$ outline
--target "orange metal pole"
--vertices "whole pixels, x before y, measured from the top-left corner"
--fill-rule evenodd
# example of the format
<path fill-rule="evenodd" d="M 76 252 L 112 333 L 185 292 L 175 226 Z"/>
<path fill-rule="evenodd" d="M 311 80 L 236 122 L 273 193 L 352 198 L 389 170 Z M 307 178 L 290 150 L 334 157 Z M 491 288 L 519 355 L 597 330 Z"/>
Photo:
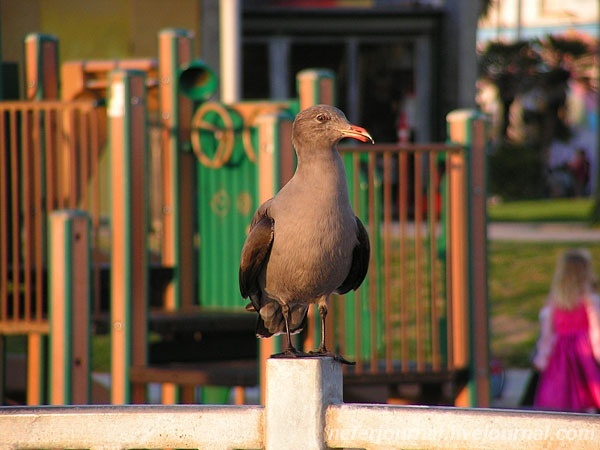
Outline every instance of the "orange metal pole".
<path fill-rule="evenodd" d="M 191 306 L 194 298 L 194 258 L 193 231 L 194 201 L 193 184 L 194 170 L 193 155 L 181 152 L 182 129 L 188 130 L 191 121 L 192 105 L 190 100 L 179 94 L 178 81 L 181 66 L 190 63 L 192 56 L 192 34 L 186 31 L 169 29 L 159 33 L 159 100 L 163 134 L 162 138 L 163 154 L 163 181 L 162 185 L 163 215 L 162 264 L 174 268 L 174 278 L 167 287 L 164 296 L 164 309 L 173 311 L 183 306 Z M 177 385 L 165 382 L 162 387 L 162 403 L 167 404 L 177 403 L 179 395 Z"/>
<path fill-rule="evenodd" d="M 336 101 L 335 96 L 335 77 L 332 71 L 328 70 L 322 70 L 309 69 L 298 72 L 297 76 L 297 82 L 300 106 L 300 111 L 316 104 L 324 104 L 335 105 Z"/>
<path fill-rule="evenodd" d="M 452 364 L 454 368 L 464 368 L 468 366 L 469 360 L 468 333 L 468 324 L 469 320 L 467 282 L 466 245 L 466 224 L 465 217 L 466 213 L 464 201 L 466 194 L 465 179 L 466 175 L 465 158 L 464 154 L 454 153 L 448 156 L 449 194 L 452 208 L 449 212 L 450 229 L 448 237 L 449 241 L 448 246 L 451 250 L 450 256 L 451 278 L 452 291 L 450 293 L 451 298 L 452 336 Z M 467 392 L 463 390 L 459 395 L 456 401 L 456 406 L 468 406 Z"/>
<path fill-rule="evenodd" d="M 259 196 L 258 200 L 260 204 L 274 196 L 277 192 L 292 176 L 294 160 L 291 142 L 291 132 L 292 118 L 284 113 L 267 113 L 258 116 L 255 123 L 258 128 L 259 150 L 258 164 Z M 281 350 L 281 341 L 279 337 L 259 340 L 259 371 L 261 391 L 261 400 L 264 405 L 265 391 L 266 362 L 270 355 Z"/>
<path fill-rule="evenodd" d="M 408 297 L 407 293 L 408 289 L 407 270 L 407 238 L 406 227 L 408 220 L 409 193 L 408 190 L 409 185 L 408 156 L 408 152 L 401 152 L 399 155 L 398 178 L 399 189 L 398 198 L 398 208 L 400 236 L 399 254 L 400 262 L 400 332 L 400 347 L 402 371 L 407 371 L 409 367 L 408 324 Z"/>
<path fill-rule="evenodd" d="M 45 100 L 58 98 L 58 41 L 55 37 L 48 35 L 33 33 L 27 36 L 25 40 L 25 58 L 26 98 L 30 100 Z M 43 404 L 43 387 L 44 345 L 44 337 L 37 333 L 30 333 L 28 337 L 27 404 Z M 41 300 L 41 277 L 38 277 L 38 288 L 37 295 Z M 41 314 L 40 302 L 38 302 L 37 315 Z M 38 273 L 41 274 L 40 265 L 38 264 Z M 40 247 L 36 251 L 41 254 Z M 27 307 L 31 308 L 31 302 Z"/>
<path fill-rule="evenodd" d="M 55 405 L 72 404 L 87 404 L 90 400 L 90 281 L 91 254 L 90 249 L 90 223 L 88 215 L 84 212 L 72 210 L 60 210 L 52 213 L 50 219 L 50 300 L 50 403 Z"/>
<path fill-rule="evenodd" d="M 58 98 L 58 39 L 53 36 L 36 33 L 31 33 L 25 37 L 25 58 L 26 98 L 29 100 L 46 100 Z"/>
<path fill-rule="evenodd" d="M 110 122 L 112 225 L 111 270 L 111 367 L 112 385 L 111 400 L 115 405 L 132 401 L 141 402 L 145 400 L 145 386 L 135 386 L 131 391 L 129 380 L 129 369 L 131 365 L 145 365 L 147 361 L 147 307 L 148 303 L 147 272 L 147 208 L 146 199 L 147 185 L 145 77 L 143 72 L 116 70 L 110 74 L 110 90 L 108 112 Z"/>
<path fill-rule="evenodd" d="M 159 78 L 160 82 L 159 97 L 163 133 L 164 167 L 163 194 L 163 226 L 162 261 L 164 265 L 176 268 L 176 279 L 168 286 L 165 296 L 165 309 L 170 310 L 178 309 L 183 301 L 191 304 L 193 297 L 193 229 L 184 225 L 193 223 L 193 197 L 192 192 L 183 191 L 181 184 L 188 180 L 182 180 L 182 174 L 188 179 L 194 174 L 184 170 L 195 165 L 182 163 L 181 141 L 184 137 L 181 132 L 183 127 L 188 130 L 191 121 L 192 105 L 190 100 L 179 94 L 178 78 L 182 66 L 189 63 L 192 57 L 192 35 L 185 30 L 163 30 L 159 36 Z M 186 204 L 181 203 L 185 198 Z"/>
<path fill-rule="evenodd" d="M 27 396 L 26 400 L 28 405 L 39 405 L 44 403 L 44 398 L 43 377 L 45 356 L 44 347 L 44 337 L 41 333 L 34 332 L 27 334 L 27 377 L 26 388 Z"/>
<path fill-rule="evenodd" d="M 392 251 L 392 237 L 391 233 L 392 209 L 393 204 L 392 201 L 392 160 L 390 152 L 383 153 L 383 237 L 384 241 L 383 245 L 384 277 L 384 331 L 385 353 L 385 365 L 387 373 L 391 373 L 393 369 L 392 363 L 393 353 L 393 330 L 391 324 L 391 317 L 392 313 L 391 302 L 391 269 L 392 261 L 391 257 Z"/>
<path fill-rule="evenodd" d="M 473 360 L 475 381 L 476 405 L 480 407 L 490 407 L 489 366 L 489 322 L 487 292 L 487 233 L 486 210 L 486 171 L 485 167 L 486 135 L 486 123 L 482 117 L 477 117 L 471 124 L 472 138 L 469 164 L 470 186 L 470 235 L 471 243 L 469 260 L 470 264 L 473 332 Z"/>
<path fill-rule="evenodd" d="M 430 287 L 431 309 L 430 313 L 431 327 L 431 361 L 433 370 L 437 372 L 440 368 L 440 356 L 438 312 L 437 304 L 438 298 L 438 272 L 436 226 L 438 224 L 437 209 L 437 198 L 439 191 L 439 175 L 436 162 L 437 153 L 432 152 L 427 153 L 429 161 L 429 177 L 428 200 L 428 211 L 427 215 L 429 227 L 429 246 L 430 253 L 429 257 L 430 269 Z"/>
<path fill-rule="evenodd" d="M 307 69 L 299 72 L 296 78 L 300 111 L 316 104 L 324 104 L 335 105 L 335 77 L 332 71 L 328 70 L 312 69 Z M 316 335 L 320 328 L 320 322 L 316 317 L 315 308 L 311 307 L 308 312 L 307 331 L 305 335 L 304 344 L 306 349 L 317 348 Z"/>
<path fill-rule="evenodd" d="M 452 281 L 456 295 L 453 300 L 456 307 L 453 312 L 456 341 L 454 356 L 457 365 L 470 368 L 474 377 L 457 399 L 459 405 L 489 406 L 488 349 L 487 283 L 487 245 L 485 199 L 485 120 L 479 113 L 469 110 L 457 110 L 448 115 L 448 128 L 451 141 L 467 147 L 467 153 L 460 157 L 460 161 L 453 156 L 450 170 L 460 169 L 459 176 L 451 184 L 453 209 L 459 213 L 452 227 L 452 233 L 455 240 L 451 249 L 457 260 L 456 275 Z"/>

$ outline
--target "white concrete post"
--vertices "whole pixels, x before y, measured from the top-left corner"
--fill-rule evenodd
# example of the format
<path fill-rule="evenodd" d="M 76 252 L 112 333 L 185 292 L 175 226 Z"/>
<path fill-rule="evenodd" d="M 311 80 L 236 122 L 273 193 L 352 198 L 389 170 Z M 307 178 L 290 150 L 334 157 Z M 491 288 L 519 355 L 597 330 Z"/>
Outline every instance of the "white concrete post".
<path fill-rule="evenodd" d="M 267 361 L 265 424 L 265 450 L 315 450 L 327 449 L 326 440 L 326 426 L 325 415 L 328 405 L 342 403 L 343 397 L 342 365 L 330 358 L 267 359 Z"/>

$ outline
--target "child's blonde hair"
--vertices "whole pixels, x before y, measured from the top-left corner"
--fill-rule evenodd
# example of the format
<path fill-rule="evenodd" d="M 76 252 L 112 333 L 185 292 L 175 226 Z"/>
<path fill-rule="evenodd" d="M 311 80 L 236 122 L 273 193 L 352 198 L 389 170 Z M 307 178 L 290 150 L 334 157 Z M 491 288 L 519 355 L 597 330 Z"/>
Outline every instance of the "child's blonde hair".
<path fill-rule="evenodd" d="M 595 278 L 593 271 L 591 255 L 587 250 L 581 249 L 570 249 L 565 251 L 559 256 L 556 268 L 551 285 L 550 300 L 555 306 L 565 309 L 573 309 L 583 297 L 594 290 Z"/>

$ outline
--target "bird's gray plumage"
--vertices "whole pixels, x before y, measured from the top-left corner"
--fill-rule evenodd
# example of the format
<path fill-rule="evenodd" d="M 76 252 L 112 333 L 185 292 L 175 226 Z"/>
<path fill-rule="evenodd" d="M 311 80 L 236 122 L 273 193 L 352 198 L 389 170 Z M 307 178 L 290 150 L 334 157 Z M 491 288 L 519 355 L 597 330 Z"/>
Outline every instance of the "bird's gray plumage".
<path fill-rule="evenodd" d="M 285 354 L 298 354 L 291 344 L 289 335 L 301 331 L 304 326 L 309 305 L 317 302 L 323 321 L 327 310 L 327 297 L 334 292 L 342 294 L 359 287 L 367 273 L 370 252 L 368 235 L 361 221 L 355 215 L 349 202 L 345 168 L 335 145 L 345 136 L 365 142 L 372 139 L 366 130 L 350 124 L 339 109 L 324 104 L 308 108 L 297 115 L 293 125 L 292 140 L 297 156 L 298 164 L 294 176 L 275 196 L 260 206 L 252 220 L 249 233 L 242 250 L 239 274 L 239 283 L 242 296 L 251 299 L 247 309 L 258 312 L 257 335 L 263 337 L 284 333 L 288 333 L 288 350 Z M 325 354 L 324 327 L 320 352 Z"/>

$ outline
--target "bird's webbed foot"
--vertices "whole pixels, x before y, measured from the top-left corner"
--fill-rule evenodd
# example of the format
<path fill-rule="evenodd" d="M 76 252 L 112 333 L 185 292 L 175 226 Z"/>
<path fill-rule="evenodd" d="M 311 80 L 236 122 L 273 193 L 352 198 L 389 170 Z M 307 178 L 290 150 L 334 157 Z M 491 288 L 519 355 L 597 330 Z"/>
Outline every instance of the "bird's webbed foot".
<path fill-rule="evenodd" d="M 319 349 L 309 352 L 308 356 L 315 357 L 331 357 L 336 361 L 342 364 L 351 365 L 355 365 L 357 362 L 350 361 L 344 358 L 341 354 L 328 351 L 325 347 L 320 347 Z"/>

